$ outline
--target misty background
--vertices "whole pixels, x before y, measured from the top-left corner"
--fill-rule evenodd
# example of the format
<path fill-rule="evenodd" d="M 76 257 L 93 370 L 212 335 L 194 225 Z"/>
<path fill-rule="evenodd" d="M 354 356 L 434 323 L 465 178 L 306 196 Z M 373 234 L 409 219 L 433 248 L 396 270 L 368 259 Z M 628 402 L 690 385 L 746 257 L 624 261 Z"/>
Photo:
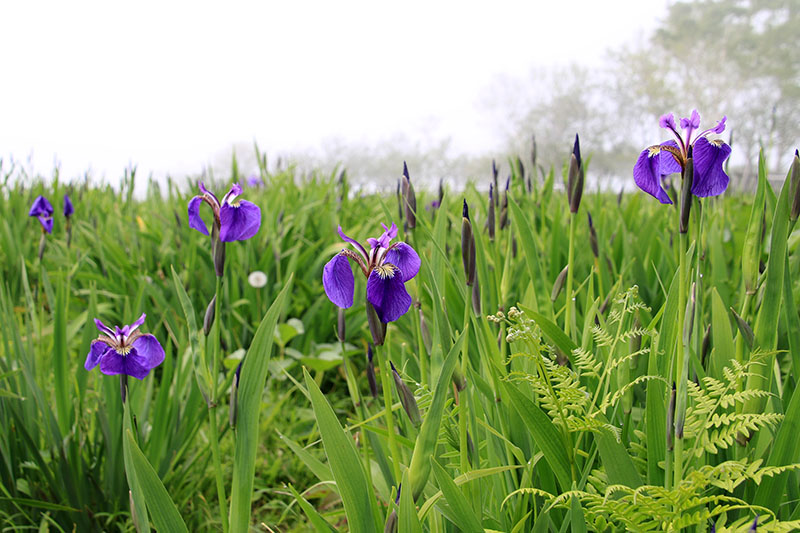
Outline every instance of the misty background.
<path fill-rule="evenodd" d="M 229 176 L 234 152 L 242 177 L 258 172 L 254 144 L 267 156 L 269 170 L 294 166 L 300 174 L 317 170 L 326 174 L 344 166 L 351 181 L 372 188 L 393 187 L 406 160 L 413 180 L 434 186 L 440 179 L 456 187 L 469 179 L 488 180 L 493 158 L 506 176 L 510 159 L 519 157 L 529 170 L 534 156 L 540 172 L 561 168 L 579 132 L 583 153 L 592 155 L 587 184 L 631 182 L 631 170 L 640 150 L 671 137 L 658 127 L 658 116 L 673 111 L 678 119 L 697 107 L 707 129 L 727 114 L 729 127 L 721 137 L 732 143 L 731 183 L 745 185 L 752 181 L 759 149 L 764 149 L 771 172 L 783 175 L 800 137 L 800 0 L 709 0 L 689 2 L 616 0 L 607 2 L 496 2 L 491 5 L 411 2 L 389 7 L 367 2 L 225 3 L 225 7 L 177 2 L 113 6 L 96 1 L 72 5 L 36 1 L 5 6 L 0 39 L 3 79 L 0 85 L 0 152 L 3 174 L 47 177 L 58 166 L 62 180 L 90 179 L 116 185 L 130 166 L 155 180 Z"/>

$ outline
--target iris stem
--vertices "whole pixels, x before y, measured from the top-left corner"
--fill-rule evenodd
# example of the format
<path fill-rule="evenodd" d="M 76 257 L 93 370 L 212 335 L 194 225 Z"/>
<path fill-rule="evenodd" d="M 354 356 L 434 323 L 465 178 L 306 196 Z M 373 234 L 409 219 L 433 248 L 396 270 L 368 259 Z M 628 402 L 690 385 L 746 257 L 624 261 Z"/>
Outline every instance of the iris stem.
<path fill-rule="evenodd" d="M 213 345 L 212 352 L 212 372 L 211 399 L 208 410 L 210 429 L 210 438 L 215 471 L 220 517 L 222 524 L 223 533 L 228 533 L 228 515 L 226 511 L 227 501 L 224 485 L 219 445 L 219 430 L 217 422 L 217 400 L 218 394 L 217 387 L 220 356 L 220 325 L 221 321 L 220 310 L 220 303 L 222 298 L 221 277 L 216 276 L 215 296 L 215 321 L 210 336 L 210 340 Z"/>
<path fill-rule="evenodd" d="M 576 225 L 575 222 L 576 215 L 570 212 L 569 240 L 568 263 L 566 286 L 565 330 L 566 335 L 571 338 L 572 327 L 574 302 L 573 299 L 574 265 L 574 246 Z"/>
<path fill-rule="evenodd" d="M 466 474 L 470 470 L 468 450 L 468 392 L 466 386 L 459 394 L 459 439 L 460 465 L 462 474 Z M 471 287 L 467 285 L 465 293 L 464 318 L 462 332 L 467 330 L 470 317 L 470 311 L 472 307 L 472 294 Z M 461 364 L 461 369 L 462 375 L 466 377 L 468 362 L 468 333 L 465 333 L 465 338 L 462 345 Z M 469 491 L 471 489 L 467 486 L 465 490 Z"/>
<path fill-rule="evenodd" d="M 390 370 L 388 353 L 385 353 L 383 346 L 375 346 L 376 355 L 379 359 L 381 367 L 381 380 L 383 392 L 385 415 L 390 450 L 392 457 L 393 467 L 393 471 L 395 478 L 395 484 L 399 483 L 401 478 L 400 471 L 400 464 L 399 449 L 397 443 L 393 418 L 392 397 L 391 389 L 392 385 L 391 368 Z"/>
<path fill-rule="evenodd" d="M 679 244 L 679 286 L 678 315 L 676 337 L 676 363 L 675 367 L 677 388 L 675 415 L 675 425 L 671 430 L 675 432 L 674 445 L 674 482 L 673 486 L 677 488 L 682 480 L 683 454 L 683 439 L 676 431 L 678 426 L 685 417 L 688 370 L 686 347 L 684 343 L 684 334 L 687 297 L 687 277 L 686 253 L 688 236 L 684 233 L 680 233 Z"/>

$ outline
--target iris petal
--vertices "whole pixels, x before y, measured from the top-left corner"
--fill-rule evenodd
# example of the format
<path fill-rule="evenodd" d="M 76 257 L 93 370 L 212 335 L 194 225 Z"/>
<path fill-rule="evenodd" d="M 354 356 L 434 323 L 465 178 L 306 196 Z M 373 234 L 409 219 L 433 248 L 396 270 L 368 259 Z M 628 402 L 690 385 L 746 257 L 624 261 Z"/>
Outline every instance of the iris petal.
<path fill-rule="evenodd" d="M 412 300 L 406 289 L 399 269 L 391 274 L 382 275 L 377 268 L 371 272 L 367 282 L 367 298 L 375 308 L 382 323 L 394 322 L 409 310 Z"/>
<path fill-rule="evenodd" d="M 87 355 L 84 366 L 86 370 L 91 370 L 98 364 L 105 353 L 112 348 L 102 342 L 97 341 L 92 343 L 88 354 Z"/>
<path fill-rule="evenodd" d="M 355 281 L 353 273 L 347 258 L 341 254 L 336 254 L 325 266 L 323 272 L 323 284 L 326 294 L 331 302 L 341 308 L 350 308 L 353 304 L 354 291 Z"/>
<path fill-rule="evenodd" d="M 699 197 L 715 196 L 723 193 L 728 186 L 729 178 L 725 172 L 722 165 L 731 153 L 731 147 L 722 142 L 710 142 L 705 137 L 701 137 L 694 143 L 693 152 L 694 170 L 692 188 L 692 194 Z"/>
<path fill-rule="evenodd" d="M 399 242 L 386 253 L 385 261 L 398 267 L 402 275 L 403 282 L 406 282 L 414 277 L 418 272 L 421 264 L 421 260 L 415 250 L 409 245 L 403 242 Z"/>
<path fill-rule="evenodd" d="M 662 176 L 662 167 L 661 152 L 654 152 L 649 148 L 642 151 L 634 167 L 633 171 L 635 182 L 640 189 L 654 197 L 664 204 L 671 204 L 672 202 L 661 184 Z"/>
<path fill-rule="evenodd" d="M 51 216 L 54 211 L 52 204 L 43 196 L 39 195 L 34 201 L 29 211 L 29 216 L 38 216 L 42 215 Z"/>
<path fill-rule="evenodd" d="M 40 215 L 38 218 L 39 222 L 47 233 L 52 233 L 53 221 L 52 217 L 48 216 Z"/>
<path fill-rule="evenodd" d="M 368 255 L 364 247 L 356 240 L 351 238 L 345 234 L 339 225 L 338 230 L 339 237 L 354 246 L 363 256 L 366 261 L 368 259 Z"/>
<path fill-rule="evenodd" d="M 100 361 L 100 369 L 103 374 L 110 375 L 116 375 L 123 374 L 134 377 L 141 380 L 148 375 L 151 369 L 146 366 L 147 359 L 139 355 L 134 347 L 128 354 L 123 356 L 111 348 Z"/>
<path fill-rule="evenodd" d="M 114 330 L 113 330 L 101 322 L 101 321 L 95 317 L 94 322 L 97 328 L 100 332 L 113 338 L 115 335 Z"/>
<path fill-rule="evenodd" d="M 199 214 L 199 208 L 204 199 L 203 196 L 195 196 L 190 201 L 188 205 L 188 214 L 189 226 L 205 235 L 209 235 L 209 233 L 205 223 Z"/>
<path fill-rule="evenodd" d="M 221 241 L 228 242 L 246 240 L 254 236 L 259 230 L 261 223 L 261 211 L 258 206 L 250 202 L 242 200 L 237 207 L 224 203 L 220 209 L 220 220 L 221 224 L 220 237 Z"/>
<path fill-rule="evenodd" d="M 156 337 L 150 334 L 144 334 L 135 339 L 132 345 L 139 359 L 139 363 L 148 370 L 154 368 L 162 363 L 165 358 L 165 353 L 163 348 L 160 344 Z"/>

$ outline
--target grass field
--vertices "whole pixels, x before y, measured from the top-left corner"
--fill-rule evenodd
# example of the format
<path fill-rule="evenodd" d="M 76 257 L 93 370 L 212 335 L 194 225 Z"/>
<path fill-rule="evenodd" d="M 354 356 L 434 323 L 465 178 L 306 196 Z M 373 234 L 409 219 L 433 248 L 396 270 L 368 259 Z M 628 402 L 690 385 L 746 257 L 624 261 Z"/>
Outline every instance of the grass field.
<path fill-rule="evenodd" d="M 618 195 L 586 190 L 574 214 L 563 191 L 568 167 L 532 177 L 514 162 L 508 188 L 487 173 L 439 199 L 436 193 L 416 190 L 416 225 L 411 229 L 403 200 L 393 192 L 363 195 L 349 185 L 345 174 L 297 176 L 292 169 L 269 173 L 263 164 L 258 183 L 244 188 L 241 198 L 261 207 L 261 227 L 251 239 L 225 243 L 224 273 L 217 277 L 211 239 L 188 226 L 187 205 L 198 189 L 150 183 L 145 198 L 134 197 L 135 174 L 127 174 L 119 190 L 49 177 L 32 179 L 6 167 L 0 193 L 0 523 L 3 531 L 433 531 L 709 531 L 748 531 L 757 517 L 758 531 L 789 531 L 800 527 L 800 451 L 795 442 L 800 421 L 800 394 L 795 394 L 800 368 L 800 256 L 795 228 L 799 161 L 795 158 L 794 177 L 773 192 L 761 162 L 758 192 L 693 200 L 687 233 L 678 233 L 680 211 L 640 192 Z M 355 267 L 355 304 L 340 312 L 323 291 L 323 268 L 344 246 L 336 227 L 360 243 L 378 237 L 391 222 L 420 258 L 419 273 L 404 285 L 414 301 L 409 311 L 387 325 L 384 345 L 373 347 L 363 279 Z M 130 324 L 145 312 L 140 332 L 156 336 L 166 357 L 144 380 L 128 378 L 124 403 L 120 377 L 83 369 L 97 332 L 93 318 L 112 326 Z M 39 194 L 54 205 L 53 233 L 45 233 L 28 211 Z M 234 164 L 230 176 L 205 184 L 220 198 L 234 182 L 247 183 Z M 68 231 L 61 200 L 68 192 L 74 207 Z M 199 214 L 211 221 L 211 210 L 203 205 Z"/>

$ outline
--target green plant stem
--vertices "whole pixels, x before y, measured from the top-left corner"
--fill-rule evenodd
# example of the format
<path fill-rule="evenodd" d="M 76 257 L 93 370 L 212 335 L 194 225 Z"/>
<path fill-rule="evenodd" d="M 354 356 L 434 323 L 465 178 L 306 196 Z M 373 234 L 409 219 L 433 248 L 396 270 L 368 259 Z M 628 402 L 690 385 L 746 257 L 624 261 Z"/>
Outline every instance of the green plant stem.
<path fill-rule="evenodd" d="M 685 415 L 688 372 L 688 367 L 685 363 L 686 354 L 683 340 L 684 336 L 685 318 L 687 299 L 687 289 L 686 254 L 688 237 L 685 233 L 681 233 L 679 243 L 679 269 L 678 316 L 676 336 L 676 363 L 675 368 L 677 388 L 676 395 L 675 419 L 676 425 L 669 430 L 674 431 L 680 418 Z M 682 480 L 683 452 L 683 439 L 678 437 L 677 432 L 675 432 L 674 445 L 674 463 L 673 467 L 674 481 L 674 487 L 678 487 Z"/>
<path fill-rule="evenodd" d="M 466 389 L 459 392 L 459 446 L 460 466 L 462 474 L 469 472 L 468 439 L 468 435 L 467 431 L 468 423 L 468 410 L 467 406 L 468 400 L 468 396 Z M 462 331 L 466 330 L 470 317 L 470 311 L 472 304 L 472 294 L 471 287 L 467 286 L 465 298 L 464 317 Z M 466 333 L 464 341 L 462 345 L 461 364 L 461 369 L 462 375 L 467 376 L 468 354 L 468 333 Z"/>
<path fill-rule="evenodd" d="M 565 328 L 565 332 L 568 337 L 572 338 L 573 329 L 572 326 L 574 301 L 572 292 L 574 279 L 574 246 L 576 225 L 574 213 L 570 213 L 569 240 L 568 263 L 566 286 Z"/>
<path fill-rule="evenodd" d="M 227 502 L 224 485 L 219 444 L 219 430 L 217 422 L 217 403 L 218 393 L 217 388 L 220 359 L 220 327 L 221 319 L 220 312 L 222 293 L 221 288 L 222 282 L 221 277 L 216 277 L 215 296 L 215 307 L 214 324 L 210 339 L 213 344 L 212 353 L 212 374 L 211 400 L 208 409 L 210 432 L 210 437 L 216 480 L 216 485 L 219 504 L 220 519 L 222 523 L 223 533 L 227 533 L 229 525 L 228 523 Z"/>
<path fill-rule="evenodd" d="M 395 478 L 395 483 L 399 483 L 401 478 L 399 450 L 396 438 L 393 416 L 392 401 L 392 380 L 388 354 L 385 353 L 383 346 L 375 346 L 376 355 L 379 359 L 381 368 L 381 380 L 383 392 L 385 415 L 390 451 L 392 456 L 393 471 Z"/>

